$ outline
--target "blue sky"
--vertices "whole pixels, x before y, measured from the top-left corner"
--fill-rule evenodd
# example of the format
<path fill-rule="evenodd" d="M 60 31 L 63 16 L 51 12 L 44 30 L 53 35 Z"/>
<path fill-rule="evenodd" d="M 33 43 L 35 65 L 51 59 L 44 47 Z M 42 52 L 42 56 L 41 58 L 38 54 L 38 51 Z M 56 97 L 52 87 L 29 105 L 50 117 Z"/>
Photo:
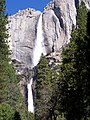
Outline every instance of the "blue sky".
<path fill-rule="evenodd" d="M 19 9 L 20 10 L 27 8 L 33 8 L 37 10 L 43 11 L 43 8 L 52 0 L 6 0 L 6 11 L 9 15 L 12 14 L 16 13 Z"/>

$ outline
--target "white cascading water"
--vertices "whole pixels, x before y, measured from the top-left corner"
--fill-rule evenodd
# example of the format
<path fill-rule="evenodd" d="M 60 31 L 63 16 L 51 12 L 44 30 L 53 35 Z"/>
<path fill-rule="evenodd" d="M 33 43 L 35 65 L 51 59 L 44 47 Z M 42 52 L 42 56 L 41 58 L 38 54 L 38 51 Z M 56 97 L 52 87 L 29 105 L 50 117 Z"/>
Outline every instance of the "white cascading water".
<path fill-rule="evenodd" d="M 42 23 L 42 14 L 41 14 L 38 22 L 37 29 L 37 34 L 35 42 L 35 46 L 33 52 L 33 67 L 34 67 L 38 64 L 42 53 L 45 55 L 46 54 L 43 48 L 43 44 L 42 46 L 44 38 L 43 36 Z M 33 98 L 32 89 L 32 85 L 33 79 L 31 79 L 30 83 L 28 85 L 28 111 L 32 112 L 33 114 L 34 112 Z"/>
<path fill-rule="evenodd" d="M 43 40 L 44 40 L 42 26 L 42 14 L 41 14 L 38 22 L 37 29 L 37 37 L 36 37 L 34 50 L 33 57 L 33 65 L 34 67 L 38 64 L 42 53 L 44 54 L 43 45 Z"/>
<path fill-rule="evenodd" d="M 32 85 L 33 79 L 31 79 L 29 84 L 28 85 L 28 111 L 29 111 L 33 113 L 34 113 L 33 98 L 32 87 Z"/>

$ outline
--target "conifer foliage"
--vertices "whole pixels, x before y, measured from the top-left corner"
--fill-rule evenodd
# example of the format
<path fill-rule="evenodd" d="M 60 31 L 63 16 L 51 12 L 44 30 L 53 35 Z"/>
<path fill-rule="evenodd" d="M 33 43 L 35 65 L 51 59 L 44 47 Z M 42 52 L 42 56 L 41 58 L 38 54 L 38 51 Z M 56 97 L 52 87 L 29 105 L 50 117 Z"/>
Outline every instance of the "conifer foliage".
<path fill-rule="evenodd" d="M 48 111 L 50 107 L 49 103 L 50 99 L 51 92 L 50 79 L 51 75 L 50 73 L 50 69 L 48 64 L 48 60 L 43 56 L 42 55 L 40 62 L 38 66 L 37 80 L 36 83 L 36 93 L 35 108 L 35 112 L 36 120 L 41 120 L 39 119 L 44 120 L 46 120 L 48 116 Z"/>
<path fill-rule="evenodd" d="M 87 12 L 88 12 L 86 8 L 84 3 L 82 2 L 77 11 L 77 21 L 78 25 L 77 29 L 73 27 L 72 35 L 70 43 L 63 49 L 62 56 L 63 59 L 62 60 L 61 72 L 60 77 L 61 75 L 60 90 L 60 95 L 61 105 L 65 114 L 66 119 L 69 120 L 89 120 L 90 118 L 90 96 L 89 98 L 90 90 L 90 65 L 89 61 L 90 49 L 90 36 L 88 36 L 87 31 Z M 88 19 L 88 24 L 90 20 L 90 19 Z"/>
<path fill-rule="evenodd" d="M 58 114 L 57 109 L 58 92 L 58 76 L 60 76 L 56 73 L 58 73 L 56 68 L 52 68 L 51 70 L 51 67 L 49 65 L 49 60 L 44 56 L 42 56 L 40 62 L 37 67 L 38 71 L 37 69 L 38 72 L 37 73 L 36 88 L 35 87 L 36 91 L 35 106 L 35 116 L 36 120 L 50 120 L 54 119 L 56 120 L 57 114 Z"/>
<path fill-rule="evenodd" d="M 8 57 L 9 53 L 8 47 L 7 43 L 7 40 L 8 36 L 6 26 L 8 22 L 7 18 L 7 14 L 5 14 L 5 0 L 0 0 L 0 60 L 7 60 L 9 56 Z"/>
<path fill-rule="evenodd" d="M 19 90 L 18 85 L 18 81 L 16 77 L 15 71 L 12 65 L 10 63 L 9 65 L 10 57 L 9 59 L 10 52 L 9 50 L 7 38 L 8 38 L 8 34 L 6 26 L 8 22 L 8 17 L 6 13 L 5 12 L 5 0 L 0 0 L 0 120 L 27 120 L 28 118 L 28 114 L 26 106 L 25 106 L 23 98 Z"/>

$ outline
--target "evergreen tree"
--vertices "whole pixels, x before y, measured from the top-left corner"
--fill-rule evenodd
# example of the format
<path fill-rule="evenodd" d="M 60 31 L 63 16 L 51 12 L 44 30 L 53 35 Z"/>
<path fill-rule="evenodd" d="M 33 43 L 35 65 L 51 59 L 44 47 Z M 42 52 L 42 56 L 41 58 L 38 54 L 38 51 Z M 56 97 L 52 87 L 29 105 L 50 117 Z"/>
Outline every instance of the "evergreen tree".
<path fill-rule="evenodd" d="M 62 53 L 62 62 L 61 71 L 60 92 L 60 101 L 62 108 L 63 111 L 67 120 L 89 120 L 90 118 L 89 114 L 90 106 L 90 102 L 89 98 L 90 88 L 89 89 L 90 81 L 90 73 L 89 75 L 90 68 L 90 64 L 88 60 L 88 57 L 90 53 L 90 39 L 87 34 L 87 10 L 83 2 L 82 2 L 77 12 L 78 12 L 77 17 L 78 29 L 73 29 L 72 33 L 72 37 L 70 43 L 64 49 Z"/>
<path fill-rule="evenodd" d="M 51 78 L 50 74 L 51 76 L 50 71 L 50 69 L 48 64 L 48 60 L 43 56 L 42 56 L 39 64 L 38 65 L 38 70 L 37 75 L 36 86 L 35 90 L 36 88 L 36 92 L 35 105 L 35 114 L 36 120 L 41 120 L 39 119 L 44 120 L 46 120 L 48 116 L 48 111 L 50 107 L 49 103 L 50 99 L 51 91 L 50 76 Z"/>
<path fill-rule="evenodd" d="M 8 22 L 7 18 L 7 14 L 5 14 L 5 0 L 1 0 L 0 3 L 0 61 L 3 60 L 8 60 L 9 55 L 8 57 L 9 53 L 8 47 L 7 42 L 8 44 L 7 40 L 8 36 L 6 26 Z"/>
<path fill-rule="evenodd" d="M 6 103 L 1 103 L 0 106 L 0 120 L 21 120 L 19 113 L 12 107 L 10 105 Z"/>
<path fill-rule="evenodd" d="M 12 65 L 10 64 L 9 63 L 10 59 L 9 57 L 10 53 L 7 40 L 8 36 L 8 32 L 7 31 L 6 26 L 8 22 L 7 15 L 5 12 L 5 0 L 0 0 L 0 107 L 1 109 L 0 114 L 0 120 L 3 115 L 4 117 L 1 119 L 4 120 L 14 120 L 14 119 L 21 120 L 19 119 L 23 120 L 27 120 L 28 118 L 28 114 L 27 109 L 24 102 L 23 98 L 18 87 L 18 81 L 15 74 L 15 71 Z M 15 115 L 13 119 L 11 119 L 10 117 L 13 112 L 13 108 L 12 110 L 13 107 L 15 111 Z M 6 116 L 4 116 L 3 109 L 4 109 L 5 113 Z M 11 114 L 9 114 L 9 109 L 11 112 Z M 4 103 L 5 103 L 5 105 L 1 105 Z M 8 110 L 7 108 L 8 106 Z M 17 118 L 18 116 L 18 119 Z"/>
<path fill-rule="evenodd" d="M 14 120 L 15 111 L 14 108 L 12 108 L 9 104 L 3 103 L 1 104 L 0 105 L 0 120 Z"/>
<path fill-rule="evenodd" d="M 59 115 L 59 106 L 58 106 L 59 92 L 58 84 L 59 82 L 59 70 L 58 72 L 59 68 L 58 69 L 59 65 L 57 67 L 54 62 L 53 64 L 52 62 L 53 66 L 54 67 L 50 68 L 51 72 L 51 91 L 50 102 L 50 106 L 48 120 L 56 120 L 58 115 Z"/>
<path fill-rule="evenodd" d="M 59 91 L 58 86 L 59 74 L 58 67 L 53 63 L 52 63 L 53 65 L 53 67 L 51 67 L 52 65 L 51 66 L 49 65 L 49 61 L 46 57 L 42 56 L 39 64 L 38 65 L 37 70 L 38 68 L 37 72 L 38 70 L 37 74 L 36 87 L 36 91 L 35 106 L 35 114 L 36 120 L 56 120 L 59 113 L 58 110 L 59 109 L 58 106 L 58 100 L 59 98 L 58 93 Z"/>

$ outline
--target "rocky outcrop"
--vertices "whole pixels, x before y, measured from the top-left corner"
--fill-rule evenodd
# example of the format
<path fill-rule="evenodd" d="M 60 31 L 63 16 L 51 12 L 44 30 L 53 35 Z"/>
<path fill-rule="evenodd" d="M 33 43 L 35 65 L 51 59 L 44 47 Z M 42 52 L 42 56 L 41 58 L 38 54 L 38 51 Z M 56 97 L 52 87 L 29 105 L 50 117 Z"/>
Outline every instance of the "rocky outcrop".
<path fill-rule="evenodd" d="M 51 3 L 47 5 L 46 9 L 44 10 L 43 19 L 43 27 L 44 31 L 45 43 L 46 48 L 49 49 L 50 52 L 52 52 L 52 48 L 54 48 L 54 51 L 59 51 L 61 47 L 69 42 L 71 32 L 72 28 L 72 24 L 76 25 L 76 13 L 75 0 L 67 0 L 69 1 L 63 0 L 57 0 L 53 2 L 51 2 Z"/>
<path fill-rule="evenodd" d="M 85 2 L 87 8 L 90 9 L 90 0 L 67 0 L 69 1 L 63 0 L 54 0 L 50 2 L 46 7 L 45 9 L 44 7 L 43 20 L 43 26 L 45 42 L 46 49 L 47 53 L 49 53 L 55 51 L 59 51 L 61 47 L 68 43 L 70 39 L 71 35 L 72 26 L 73 24 L 76 25 L 76 17 L 77 13 L 76 10 L 79 5 L 81 2 L 81 1 Z"/>

